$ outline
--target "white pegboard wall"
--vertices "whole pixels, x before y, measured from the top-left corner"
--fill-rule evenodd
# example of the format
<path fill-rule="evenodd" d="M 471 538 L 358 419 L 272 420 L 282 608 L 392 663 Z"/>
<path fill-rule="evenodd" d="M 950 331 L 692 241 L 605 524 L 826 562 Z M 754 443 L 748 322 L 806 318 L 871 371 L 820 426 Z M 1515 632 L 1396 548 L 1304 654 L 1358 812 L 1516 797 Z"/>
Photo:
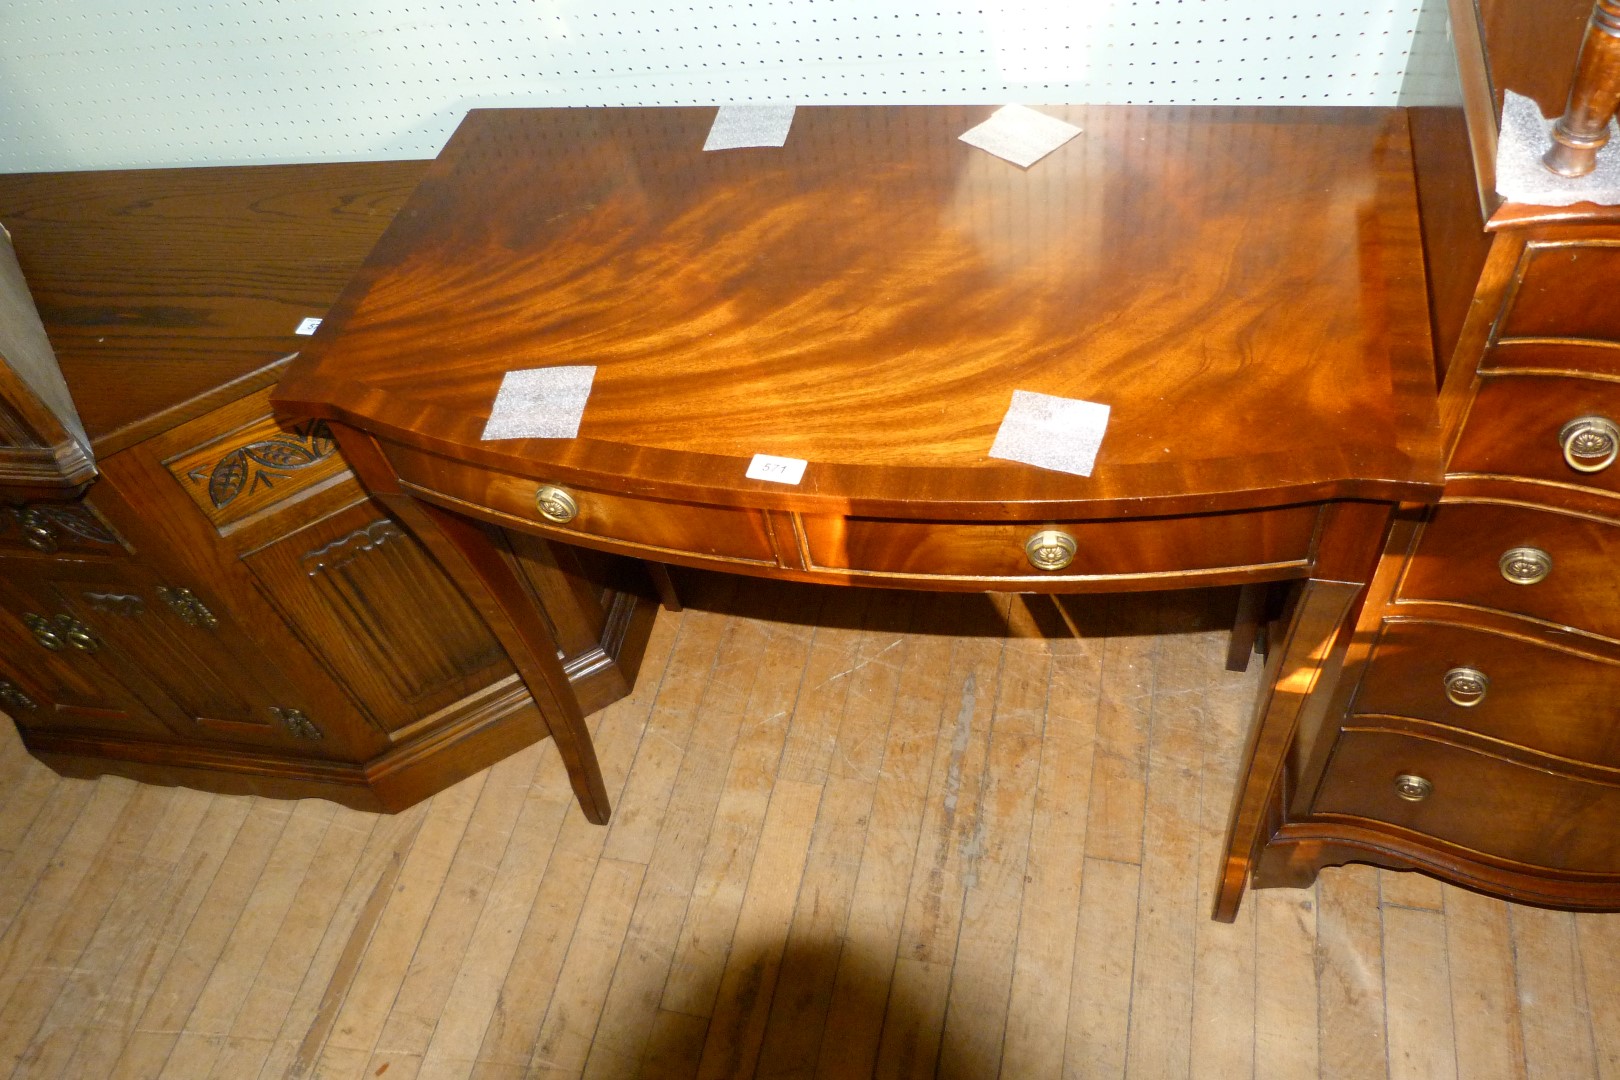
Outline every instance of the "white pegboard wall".
<path fill-rule="evenodd" d="M 731 0 L 607 3 L 584 0 L 198 0 L 136 4 L 112 0 L 7 0 L 0 8 L 0 172 L 129 167 L 431 157 L 469 107 L 704 104 L 735 102 L 848 103 L 982 103 L 1395 104 L 1418 16 L 1419 0 L 1340 2 L 1313 10 L 1295 0 L 994 0 L 973 6 L 901 0 Z"/>

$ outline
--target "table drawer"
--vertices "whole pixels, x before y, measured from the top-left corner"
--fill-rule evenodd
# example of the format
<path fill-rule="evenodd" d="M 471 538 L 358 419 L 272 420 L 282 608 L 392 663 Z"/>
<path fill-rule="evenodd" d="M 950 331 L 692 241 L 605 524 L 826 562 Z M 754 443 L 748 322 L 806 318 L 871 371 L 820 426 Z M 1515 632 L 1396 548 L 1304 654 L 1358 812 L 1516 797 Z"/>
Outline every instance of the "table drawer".
<path fill-rule="evenodd" d="M 1530 639 L 1456 623 L 1397 619 L 1385 622 L 1353 708 L 1356 714 L 1399 715 L 1451 726 L 1566 759 L 1620 769 L 1620 663 L 1545 645 Z"/>
<path fill-rule="evenodd" d="M 1593 379 L 1534 375 L 1503 375 L 1484 378 L 1449 466 L 1451 474 L 1496 474 L 1587 486 L 1612 493 L 1620 493 L 1620 467 L 1614 463 L 1620 455 L 1620 384 Z"/>
<path fill-rule="evenodd" d="M 1481 853 L 1537 867 L 1592 873 L 1620 873 L 1620 787 L 1512 761 L 1433 738 L 1374 728 L 1347 728 L 1342 732 L 1313 806 L 1313 813 L 1365 819 L 1404 828 Z M 1429 792 L 1417 802 L 1402 795 L 1422 795 L 1425 783 Z"/>
<path fill-rule="evenodd" d="M 1112 579 L 1184 577 L 1189 586 L 1242 567 L 1306 565 L 1310 559 L 1318 509 L 1310 505 L 1190 517 L 1123 519 L 1035 524 L 1011 522 L 930 522 L 806 515 L 800 521 L 807 557 L 812 568 L 922 578 L 1075 580 L 1100 577 Z M 1038 568 L 1026 548 L 1039 533 L 1060 532 L 1074 544 L 1070 562 L 1052 570 Z"/>
<path fill-rule="evenodd" d="M 1515 504 L 1483 502 L 1443 503 L 1425 528 L 1399 589 L 1399 599 L 1461 603 L 1531 617 L 1620 641 L 1620 573 L 1616 573 L 1616 560 L 1620 555 L 1620 528 L 1603 520 Z M 1541 580 L 1522 585 L 1508 580 L 1501 564 L 1509 552 L 1542 553 L 1551 567 Z"/>
<path fill-rule="evenodd" d="M 486 514 L 512 525 L 564 539 L 594 536 L 657 558 L 685 554 L 701 560 L 776 564 L 775 549 L 763 514 L 758 511 L 621 496 L 570 485 L 555 485 L 458 462 L 391 443 L 384 448 L 404 485 L 431 500 Z M 538 493 L 545 487 L 559 487 L 572 502 L 573 516 L 565 521 L 546 520 L 537 504 Z"/>

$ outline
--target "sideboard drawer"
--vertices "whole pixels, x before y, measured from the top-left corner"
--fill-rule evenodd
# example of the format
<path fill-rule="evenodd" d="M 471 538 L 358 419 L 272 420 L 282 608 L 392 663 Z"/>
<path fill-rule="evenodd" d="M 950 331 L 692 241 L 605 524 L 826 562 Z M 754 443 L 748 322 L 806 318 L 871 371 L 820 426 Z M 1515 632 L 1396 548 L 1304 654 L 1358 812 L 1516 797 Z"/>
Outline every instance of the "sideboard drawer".
<path fill-rule="evenodd" d="M 688 555 L 698 559 L 776 565 L 775 547 L 763 515 L 760 511 L 621 496 L 569 485 L 554 485 L 446 459 L 392 443 L 384 447 L 403 484 L 429 500 L 478 513 L 516 527 L 579 543 L 593 537 L 614 542 L 617 549 L 657 557 Z M 572 502 L 573 516 L 565 521 L 547 520 L 539 505 L 540 491 L 548 487 L 561 488 Z"/>
<path fill-rule="evenodd" d="M 1620 787 L 1553 771 L 1549 766 L 1533 767 L 1436 739 L 1381 729 L 1347 728 L 1341 734 L 1313 807 L 1313 813 L 1363 819 L 1405 828 L 1477 852 L 1535 867 L 1590 873 L 1620 873 Z"/>
<path fill-rule="evenodd" d="M 1620 553 L 1620 528 L 1603 520 L 1516 504 L 1480 501 L 1443 503 L 1427 524 L 1400 586 L 1399 599 L 1449 602 L 1518 614 L 1620 641 L 1620 575 L 1613 570 Z M 1502 563 L 1509 552 L 1522 552 L 1531 560 L 1544 555 L 1549 568 L 1542 580 L 1522 584 L 1509 580 Z"/>
<path fill-rule="evenodd" d="M 1447 471 L 1452 474 L 1502 475 L 1584 486 L 1616 494 L 1620 489 L 1620 384 L 1602 380 L 1546 375 L 1505 375 L 1484 377 Z"/>
<path fill-rule="evenodd" d="M 986 522 L 934 522 L 804 515 L 800 523 L 811 568 L 908 577 L 1056 580 L 1106 578 L 1128 586 L 1130 579 L 1184 578 L 1189 585 L 1218 578 L 1220 572 L 1260 566 L 1305 566 L 1310 560 L 1318 510 L 1310 505 L 1191 517 L 1120 519 L 1050 523 Z M 1052 569 L 1040 569 L 1027 547 L 1038 535 L 1049 532 L 1062 533 L 1074 546 L 1068 563 Z"/>
<path fill-rule="evenodd" d="M 1411 717 L 1477 733 L 1515 745 L 1571 760 L 1620 769 L 1620 702 L 1613 691 L 1620 682 L 1620 666 L 1612 661 L 1545 645 L 1531 639 L 1452 622 L 1394 619 L 1385 621 L 1353 708 L 1357 715 L 1377 714 Z"/>

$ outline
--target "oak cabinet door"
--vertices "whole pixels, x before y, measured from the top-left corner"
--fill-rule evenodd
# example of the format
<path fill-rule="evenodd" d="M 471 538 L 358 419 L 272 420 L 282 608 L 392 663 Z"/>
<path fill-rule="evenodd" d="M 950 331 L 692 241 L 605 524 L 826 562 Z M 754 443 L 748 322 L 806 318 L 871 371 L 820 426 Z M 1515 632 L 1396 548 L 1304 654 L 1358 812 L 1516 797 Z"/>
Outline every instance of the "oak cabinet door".
<path fill-rule="evenodd" d="M 328 733 L 298 694 L 219 607 L 183 584 L 164 583 L 137 565 L 45 559 L 0 561 L 12 637 L 20 627 L 32 640 L 45 677 L 28 680 L 52 703 L 58 716 L 70 707 L 80 726 L 120 731 L 186 743 L 254 747 L 297 756 L 346 758 L 352 753 L 342 732 Z M 141 702 L 126 721 L 85 711 L 110 708 L 97 700 Z"/>
<path fill-rule="evenodd" d="M 453 705 L 515 674 L 507 658 L 476 612 L 414 539 L 369 500 L 348 506 L 246 555 L 243 559 L 278 612 L 343 685 L 375 726 L 396 741 L 433 727 Z"/>
<path fill-rule="evenodd" d="M 149 701 L 129 686 L 116 658 L 103 648 L 98 637 L 61 606 L 9 586 L 14 570 L 11 560 L 0 560 L 0 707 L 24 728 L 129 736 L 168 741 L 176 737 L 164 719 L 166 703 L 148 692 Z"/>

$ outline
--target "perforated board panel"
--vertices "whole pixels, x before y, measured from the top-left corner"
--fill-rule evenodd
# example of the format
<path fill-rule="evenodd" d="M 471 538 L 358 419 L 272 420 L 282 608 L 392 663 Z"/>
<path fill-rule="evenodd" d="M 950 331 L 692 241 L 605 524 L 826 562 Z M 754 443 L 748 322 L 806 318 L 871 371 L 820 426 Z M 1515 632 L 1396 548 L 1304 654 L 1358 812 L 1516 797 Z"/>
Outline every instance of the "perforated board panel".
<path fill-rule="evenodd" d="M 1297 0 L 990 0 L 971 6 L 912 0 L 598 0 L 194 0 L 130 4 L 114 0 L 6 0 L 0 7 L 0 171 L 432 157 L 469 106 L 697 104 L 770 101 L 799 103 L 972 102 L 1395 104 L 1420 1 L 1358 0 L 1310 7 Z"/>

